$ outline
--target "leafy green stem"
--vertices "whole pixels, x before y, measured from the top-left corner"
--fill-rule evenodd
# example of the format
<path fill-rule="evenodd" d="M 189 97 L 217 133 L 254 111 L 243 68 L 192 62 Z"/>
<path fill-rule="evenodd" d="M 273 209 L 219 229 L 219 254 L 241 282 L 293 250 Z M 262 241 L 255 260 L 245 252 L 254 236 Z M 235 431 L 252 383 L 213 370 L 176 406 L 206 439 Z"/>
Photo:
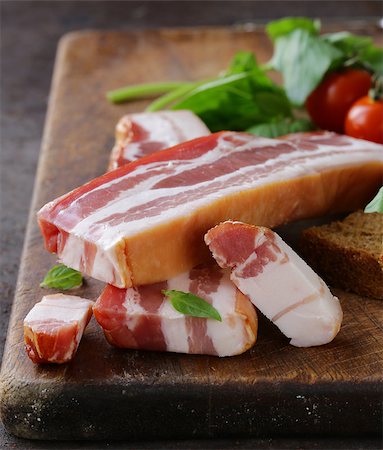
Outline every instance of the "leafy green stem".
<path fill-rule="evenodd" d="M 106 96 L 109 101 L 113 103 L 119 103 L 144 97 L 160 95 L 168 92 L 172 91 L 181 87 L 190 86 L 191 83 L 187 82 L 159 82 L 155 83 L 150 83 L 128 86 L 107 92 Z"/>
<path fill-rule="evenodd" d="M 199 83 L 186 83 L 165 94 L 160 97 L 152 102 L 146 109 L 146 111 L 153 112 L 163 109 L 167 106 L 179 99 L 194 89 Z"/>

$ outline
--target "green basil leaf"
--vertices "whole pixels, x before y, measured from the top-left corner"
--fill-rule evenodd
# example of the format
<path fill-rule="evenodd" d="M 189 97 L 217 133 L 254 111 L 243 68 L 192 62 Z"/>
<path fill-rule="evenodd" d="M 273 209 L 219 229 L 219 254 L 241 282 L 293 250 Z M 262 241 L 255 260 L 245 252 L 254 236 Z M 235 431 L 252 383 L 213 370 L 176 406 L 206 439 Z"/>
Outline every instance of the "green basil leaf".
<path fill-rule="evenodd" d="M 65 290 L 81 286 L 83 278 L 81 273 L 64 265 L 65 264 L 59 264 L 50 269 L 47 273 L 44 279 L 40 284 L 40 287 L 45 287 Z"/>
<path fill-rule="evenodd" d="M 315 128 L 313 124 L 310 120 L 306 119 L 293 119 L 286 118 L 268 123 L 260 124 L 253 126 L 246 130 L 248 132 L 256 135 L 261 136 L 272 138 L 292 133 L 310 131 Z"/>
<path fill-rule="evenodd" d="M 383 187 L 381 187 L 377 194 L 372 200 L 365 208 L 364 212 L 367 213 L 371 213 L 375 212 L 382 213 L 383 215 Z"/>
<path fill-rule="evenodd" d="M 257 68 L 250 71 L 234 74 L 205 83 L 185 95 L 183 99 L 172 106 L 172 109 L 189 109 L 199 116 L 212 132 L 224 130 L 242 131 L 254 124 L 267 122 L 278 116 L 291 116 L 291 105 L 284 91 L 267 77 L 261 69 Z"/>
<path fill-rule="evenodd" d="M 372 37 L 366 36 L 359 36 L 345 31 L 341 32 L 323 35 L 321 38 L 330 43 L 344 54 L 345 58 L 355 64 L 360 64 L 378 74 L 383 74 L 383 49 L 374 45 Z"/>
<path fill-rule="evenodd" d="M 172 305 L 177 311 L 183 314 L 194 317 L 209 318 L 214 319 L 218 321 L 223 321 L 218 311 L 211 305 L 203 299 L 193 294 L 175 290 L 163 290 L 162 293 L 169 298 Z"/>
<path fill-rule="evenodd" d="M 245 51 L 238 51 L 234 56 L 224 76 L 228 76 L 233 74 L 240 73 L 252 70 L 258 68 L 254 53 Z"/>
<path fill-rule="evenodd" d="M 362 50 L 359 55 L 359 58 L 361 62 L 366 64 L 372 71 L 380 75 L 383 75 L 383 49 L 374 46 L 370 46 Z"/>
<path fill-rule="evenodd" d="M 346 31 L 322 35 L 320 38 L 330 43 L 337 48 L 347 55 L 353 56 L 362 49 L 363 49 L 372 45 L 373 41 L 371 37 L 355 35 L 351 33 Z"/>
<path fill-rule="evenodd" d="M 320 20 L 314 20 L 304 17 L 288 17 L 282 19 L 270 22 L 266 27 L 266 31 L 270 38 L 274 40 L 293 31 L 297 29 L 302 29 L 307 30 L 310 34 L 317 35 L 320 30 Z"/>
<path fill-rule="evenodd" d="M 312 34 L 308 31 L 304 29 L 297 29 L 286 35 L 282 36 L 277 39 L 275 43 L 275 50 L 271 63 L 274 68 L 282 72 L 286 91 L 291 102 L 297 105 L 302 105 L 305 101 L 308 95 L 314 90 L 330 67 L 333 69 L 339 65 L 344 61 L 344 56 L 342 52 L 329 43 Z"/>

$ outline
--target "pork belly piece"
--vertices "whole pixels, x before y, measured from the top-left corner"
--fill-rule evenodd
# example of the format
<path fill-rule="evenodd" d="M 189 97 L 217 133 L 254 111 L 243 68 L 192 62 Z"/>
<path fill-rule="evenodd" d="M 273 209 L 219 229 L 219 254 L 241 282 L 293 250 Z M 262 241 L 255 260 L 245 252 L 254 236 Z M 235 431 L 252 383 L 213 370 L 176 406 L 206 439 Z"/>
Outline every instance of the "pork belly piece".
<path fill-rule="evenodd" d="M 300 347 L 315 346 L 325 344 L 334 339 L 340 328 L 343 315 L 339 300 L 331 294 L 330 290 L 314 271 L 273 231 L 267 228 L 236 222 L 229 221 L 220 224 L 209 231 L 205 236 L 205 240 L 218 264 L 222 267 L 231 269 L 231 279 L 241 292 L 245 294 L 261 312 L 277 326 L 287 337 L 291 339 L 290 344 Z"/>
<path fill-rule="evenodd" d="M 94 313 L 96 319 L 103 329 L 106 337 L 111 344 L 123 348 L 224 356 L 236 355 L 244 352 L 255 344 L 257 332 L 257 317 L 255 309 L 249 300 L 234 286 L 229 277 L 229 271 L 224 271 L 215 265 L 210 267 L 200 266 L 167 281 L 133 288 L 121 289 L 108 285 L 95 304 Z M 210 319 L 187 316 L 176 311 L 168 300 L 162 293 L 163 289 L 190 292 L 206 300 L 216 308 L 221 316 L 222 322 Z"/>
<path fill-rule="evenodd" d="M 318 216 L 330 212 L 350 210 L 364 205 L 374 194 L 380 185 L 383 172 L 383 145 L 326 132 L 301 135 L 299 143 L 258 137 L 244 133 L 221 132 L 187 142 L 140 159 L 106 174 L 45 205 L 37 215 L 47 250 L 55 252 L 64 264 L 117 287 L 126 287 L 163 281 L 188 270 L 211 257 L 203 241 L 204 234 L 217 223 L 230 219 L 272 227 L 291 221 Z"/>
<path fill-rule="evenodd" d="M 116 141 L 111 153 L 109 165 L 109 170 L 114 169 L 152 153 L 201 136 L 205 136 L 210 134 L 209 130 L 199 117 L 190 111 L 186 110 L 173 111 L 147 112 L 126 115 L 121 118 L 116 127 Z"/>
<path fill-rule="evenodd" d="M 65 363 L 70 361 L 74 357 L 85 329 L 92 315 L 92 309 L 94 302 L 77 296 L 58 294 L 44 296 L 39 303 L 35 304 L 24 320 L 24 338 L 26 351 L 30 359 L 35 363 Z"/>

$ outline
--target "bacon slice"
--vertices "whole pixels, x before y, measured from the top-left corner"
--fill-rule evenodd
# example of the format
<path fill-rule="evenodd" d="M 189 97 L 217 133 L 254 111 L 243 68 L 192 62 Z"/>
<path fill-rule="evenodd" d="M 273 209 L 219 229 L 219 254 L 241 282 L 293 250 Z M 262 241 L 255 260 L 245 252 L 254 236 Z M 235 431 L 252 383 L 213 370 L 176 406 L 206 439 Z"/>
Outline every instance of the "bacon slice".
<path fill-rule="evenodd" d="M 116 127 L 116 141 L 111 154 L 109 166 L 109 171 L 157 151 L 162 150 L 201 136 L 205 136 L 210 134 L 209 130 L 203 122 L 192 111 L 182 110 L 178 111 L 169 111 L 138 113 L 126 115 L 121 118 Z"/>
<path fill-rule="evenodd" d="M 257 318 L 255 309 L 249 300 L 234 286 L 229 277 L 229 271 L 224 271 L 215 265 L 210 267 L 200 266 L 165 282 L 125 289 L 121 289 L 108 285 L 98 299 L 94 308 L 94 316 L 103 329 L 106 337 L 112 345 L 124 348 L 222 356 L 228 356 L 242 353 L 254 345 L 257 333 Z M 194 293 L 212 304 L 219 312 L 222 318 L 222 323 L 216 320 L 186 316 L 176 311 L 162 293 L 163 289 L 177 290 Z"/>
<path fill-rule="evenodd" d="M 60 294 L 46 295 L 33 307 L 24 320 L 24 338 L 26 351 L 30 359 L 35 363 L 65 363 L 71 360 L 74 356 L 76 352 L 84 331 L 92 315 L 92 307 L 94 302 L 75 296 Z"/>
<path fill-rule="evenodd" d="M 188 270 L 211 257 L 203 241 L 204 233 L 219 222 L 231 219 L 272 227 L 291 221 L 360 207 L 371 198 L 380 185 L 383 172 L 383 145 L 329 133 L 301 134 L 298 141 L 267 139 L 243 133 L 222 132 L 190 141 L 145 157 L 106 174 L 45 205 L 37 214 L 47 250 L 57 253 L 63 263 L 96 278 L 119 287 L 126 287 L 163 281 Z"/>
<path fill-rule="evenodd" d="M 279 236 L 270 229 L 237 222 L 224 222 L 210 230 L 205 236 L 205 241 L 220 267 L 231 269 L 231 279 L 241 292 L 248 296 L 255 306 L 281 330 L 287 337 L 291 338 L 290 344 L 300 347 L 307 347 L 325 344 L 334 339 L 340 328 L 343 315 L 339 300 L 333 296 L 327 286 L 319 277 Z"/>

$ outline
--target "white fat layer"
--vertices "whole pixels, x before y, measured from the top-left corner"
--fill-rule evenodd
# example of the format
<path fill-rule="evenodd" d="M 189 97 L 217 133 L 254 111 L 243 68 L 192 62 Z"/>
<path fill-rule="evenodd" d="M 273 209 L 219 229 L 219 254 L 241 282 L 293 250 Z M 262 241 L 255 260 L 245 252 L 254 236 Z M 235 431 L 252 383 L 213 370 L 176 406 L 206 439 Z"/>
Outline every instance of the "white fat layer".
<path fill-rule="evenodd" d="M 338 299 L 332 295 L 329 289 L 318 276 L 281 238 L 275 234 L 278 247 L 289 257 L 288 262 L 282 263 L 283 255 L 279 255 L 278 260 L 274 262 L 270 262 L 263 267 L 263 271 L 254 277 L 244 278 L 241 275 L 242 268 L 248 264 L 249 260 L 236 268 L 232 273 L 232 280 L 244 294 L 248 296 L 255 306 L 267 317 L 274 322 L 283 333 L 291 339 L 291 344 L 296 346 L 303 347 L 326 344 L 331 341 L 339 331 L 342 319 L 342 310 Z M 249 257 L 254 259 L 254 253 Z"/>
<path fill-rule="evenodd" d="M 184 137 L 184 141 L 190 140 L 197 137 L 208 135 L 210 134 L 210 131 L 201 119 L 196 115 L 192 112 L 188 110 L 180 110 L 176 111 L 164 111 L 159 113 L 169 121 L 174 123 L 182 133 Z"/>
<path fill-rule="evenodd" d="M 58 254 L 58 256 L 62 262 L 73 269 L 80 270 L 80 265 L 85 253 L 84 245 L 84 241 L 79 237 L 72 233 L 68 235 L 65 245 L 62 250 Z"/>
<path fill-rule="evenodd" d="M 138 315 L 143 315 L 147 314 L 146 310 L 142 307 L 140 303 L 141 299 L 140 293 L 134 288 L 128 288 L 126 291 L 125 300 L 123 304 L 127 312 L 127 315 L 131 316 Z"/>
<path fill-rule="evenodd" d="M 92 270 L 90 275 L 97 279 L 106 281 L 114 279 L 114 284 L 118 287 L 124 287 L 125 284 L 124 279 L 124 268 L 127 270 L 125 267 L 118 263 L 118 260 L 116 254 L 116 249 L 112 247 L 104 250 L 97 248 L 96 254 L 93 265 Z"/>
<path fill-rule="evenodd" d="M 237 289 L 230 279 L 230 272 L 225 270 L 225 274 L 216 293 L 212 294 L 213 305 L 221 315 L 222 321 L 210 320 L 207 321 L 207 332 L 210 337 L 217 352 L 221 356 L 228 356 L 237 354 L 242 352 L 244 347 L 252 345 L 255 340 L 255 335 L 251 338 L 248 334 L 246 328 L 246 317 L 240 314 L 236 310 L 236 297 Z"/>
<path fill-rule="evenodd" d="M 110 282 L 113 280 L 114 285 L 121 288 L 125 286 L 124 277 L 124 270 L 128 271 L 126 264 L 122 266 L 119 262 L 116 253 L 116 247 L 114 246 L 107 248 L 100 248 L 98 245 L 96 252 L 92 269 L 88 274 L 89 275 L 101 281 Z M 75 234 L 70 234 L 62 251 L 58 253 L 59 260 L 71 268 L 81 271 L 83 270 L 81 263 L 84 259 L 86 254 L 85 250 L 84 241 L 82 237 Z"/>
<path fill-rule="evenodd" d="M 51 362 L 56 362 L 59 358 L 61 363 L 66 361 L 70 361 L 71 360 L 79 345 L 82 335 L 83 330 L 82 329 L 81 331 L 79 326 L 77 334 L 75 339 L 71 340 L 66 353 L 63 356 L 61 353 L 62 349 L 58 348 L 58 349 L 53 355 L 48 358 L 47 359 Z M 45 359 L 46 355 L 39 354 L 41 355 L 39 356 Z"/>
<path fill-rule="evenodd" d="M 25 324 L 35 321 L 47 321 L 52 320 L 63 321 L 68 323 L 77 321 L 81 322 L 82 319 L 87 317 L 89 309 L 94 303 L 91 301 L 75 296 L 60 294 L 50 295 L 44 296 L 40 302 L 34 305 L 34 306 L 29 312 L 24 320 Z"/>

